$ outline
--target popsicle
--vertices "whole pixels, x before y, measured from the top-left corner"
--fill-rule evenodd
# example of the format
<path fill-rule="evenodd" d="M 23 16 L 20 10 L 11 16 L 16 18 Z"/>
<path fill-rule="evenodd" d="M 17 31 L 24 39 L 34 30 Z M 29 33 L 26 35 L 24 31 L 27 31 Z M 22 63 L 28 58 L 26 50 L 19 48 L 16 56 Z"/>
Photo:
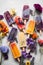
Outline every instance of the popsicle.
<path fill-rule="evenodd" d="M 10 43 L 11 52 L 12 52 L 14 58 L 17 59 L 20 57 L 21 57 L 21 55 L 20 51 L 15 42 L 14 43 Z"/>
<path fill-rule="evenodd" d="M 21 18 L 18 16 L 16 16 L 14 20 L 17 25 L 19 29 L 19 30 L 23 30 L 25 27 L 24 23 L 22 19 L 23 18 Z"/>
<path fill-rule="evenodd" d="M 17 35 L 17 28 L 12 28 L 8 37 L 8 41 L 10 42 L 14 42 L 16 40 L 17 41 L 16 37 Z"/>
<path fill-rule="evenodd" d="M 24 33 L 25 32 L 19 32 L 18 34 L 18 38 L 19 46 L 22 47 L 26 47 L 26 37 Z"/>
<path fill-rule="evenodd" d="M 35 25 L 35 21 L 34 20 L 30 20 L 30 21 L 27 28 L 25 33 L 32 34 L 34 33 Z"/>
<path fill-rule="evenodd" d="M 23 20 L 29 21 L 27 20 L 29 20 L 30 12 L 29 5 L 24 5 L 23 8 L 23 12 L 22 16 Z"/>
<path fill-rule="evenodd" d="M 8 12 L 10 11 L 6 11 L 4 14 L 4 16 L 9 26 L 11 26 L 14 22 L 12 17 L 10 13 Z"/>
<path fill-rule="evenodd" d="M 5 35 L 9 32 L 9 30 L 7 26 L 4 22 L 5 21 L 0 21 L 0 32 L 2 32 L 4 36 Z"/>

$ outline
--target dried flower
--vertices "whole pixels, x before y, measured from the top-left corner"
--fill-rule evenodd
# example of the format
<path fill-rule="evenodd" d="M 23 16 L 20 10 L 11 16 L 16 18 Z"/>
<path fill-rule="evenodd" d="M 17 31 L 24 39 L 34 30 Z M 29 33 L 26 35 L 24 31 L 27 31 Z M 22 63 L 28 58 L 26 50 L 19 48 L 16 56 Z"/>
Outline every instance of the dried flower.
<path fill-rule="evenodd" d="M 41 14 L 42 12 L 42 8 L 40 4 L 34 4 L 35 9 L 37 13 Z"/>

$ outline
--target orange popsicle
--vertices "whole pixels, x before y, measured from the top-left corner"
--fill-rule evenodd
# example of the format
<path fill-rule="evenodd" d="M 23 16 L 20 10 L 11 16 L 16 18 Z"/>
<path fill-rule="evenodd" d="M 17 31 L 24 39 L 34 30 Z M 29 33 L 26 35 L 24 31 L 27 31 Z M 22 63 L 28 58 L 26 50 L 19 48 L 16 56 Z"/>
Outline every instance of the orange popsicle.
<path fill-rule="evenodd" d="M 20 57 L 21 55 L 21 54 L 16 44 L 17 43 L 11 43 L 10 46 L 13 56 L 15 59 Z"/>
<path fill-rule="evenodd" d="M 30 21 L 26 30 L 26 33 L 31 34 L 33 34 L 35 26 L 35 21 L 34 20 L 30 20 Z"/>

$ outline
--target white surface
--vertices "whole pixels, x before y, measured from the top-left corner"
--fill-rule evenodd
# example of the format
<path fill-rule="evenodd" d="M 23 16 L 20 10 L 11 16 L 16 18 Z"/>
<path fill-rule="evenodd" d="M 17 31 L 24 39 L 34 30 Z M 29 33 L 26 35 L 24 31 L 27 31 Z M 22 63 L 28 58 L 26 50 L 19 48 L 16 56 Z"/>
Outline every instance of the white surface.
<path fill-rule="evenodd" d="M 27 4 L 31 7 L 30 8 L 34 9 L 33 4 L 38 3 L 42 5 L 43 7 L 43 0 L 0 0 L 0 14 L 2 14 L 6 11 L 12 9 L 10 8 L 15 8 L 17 13 L 17 15 L 22 16 L 22 11 L 23 5 Z M 7 61 L 3 61 L 2 64 L 3 65 L 19 65 L 19 64 L 15 62 L 13 56 L 12 58 L 12 54 L 10 49 L 9 47 L 10 52 L 9 50 L 9 59 Z M 38 46 L 37 52 L 38 51 L 36 56 L 35 54 L 36 59 L 35 60 L 35 65 L 43 65 L 43 56 L 40 62 L 40 59 L 39 48 Z M 6 36 L 5 40 L 4 38 L 2 44 L 4 45 L 8 45 L 7 38 Z M 31 19 L 32 19 L 32 18 L 31 17 Z M 5 22 L 6 22 L 6 21 L 5 20 Z"/>

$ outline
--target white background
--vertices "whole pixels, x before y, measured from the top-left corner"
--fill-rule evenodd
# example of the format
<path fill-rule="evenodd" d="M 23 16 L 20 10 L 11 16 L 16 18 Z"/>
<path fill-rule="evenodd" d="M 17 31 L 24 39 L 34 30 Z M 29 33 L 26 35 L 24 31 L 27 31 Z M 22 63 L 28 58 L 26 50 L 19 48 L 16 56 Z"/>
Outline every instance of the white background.
<path fill-rule="evenodd" d="M 33 4 L 38 3 L 42 5 L 43 7 L 43 0 L 0 0 L 0 14 L 4 15 L 3 14 L 4 12 L 11 9 L 11 8 L 15 8 L 17 13 L 17 15 L 22 16 L 22 11 L 23 5 L 28 4 L 32 10 L 33 8 L 34 10 Z M 6 61 L 2 60 L 2 65 L 19 65 L 19 64 L 15 62 L 12 56 L 12 54 L 10 49 L 9 47 L 10 52 L 9 50 L 9 59 Z M 43 65 L 43 57 L 41 58 L 41 62 L 40 60 L 40 56 L 39 51 L 38 54 L 34 57 L 36 57 L 35 61 L 35 65 Z M 4 45 L 8 45 L 7 41 L 7 37 L 6 36 L 4 40 L 3 38 L 2 44 Z M 6 22 L 5 19 L 4 21 Z"/>

